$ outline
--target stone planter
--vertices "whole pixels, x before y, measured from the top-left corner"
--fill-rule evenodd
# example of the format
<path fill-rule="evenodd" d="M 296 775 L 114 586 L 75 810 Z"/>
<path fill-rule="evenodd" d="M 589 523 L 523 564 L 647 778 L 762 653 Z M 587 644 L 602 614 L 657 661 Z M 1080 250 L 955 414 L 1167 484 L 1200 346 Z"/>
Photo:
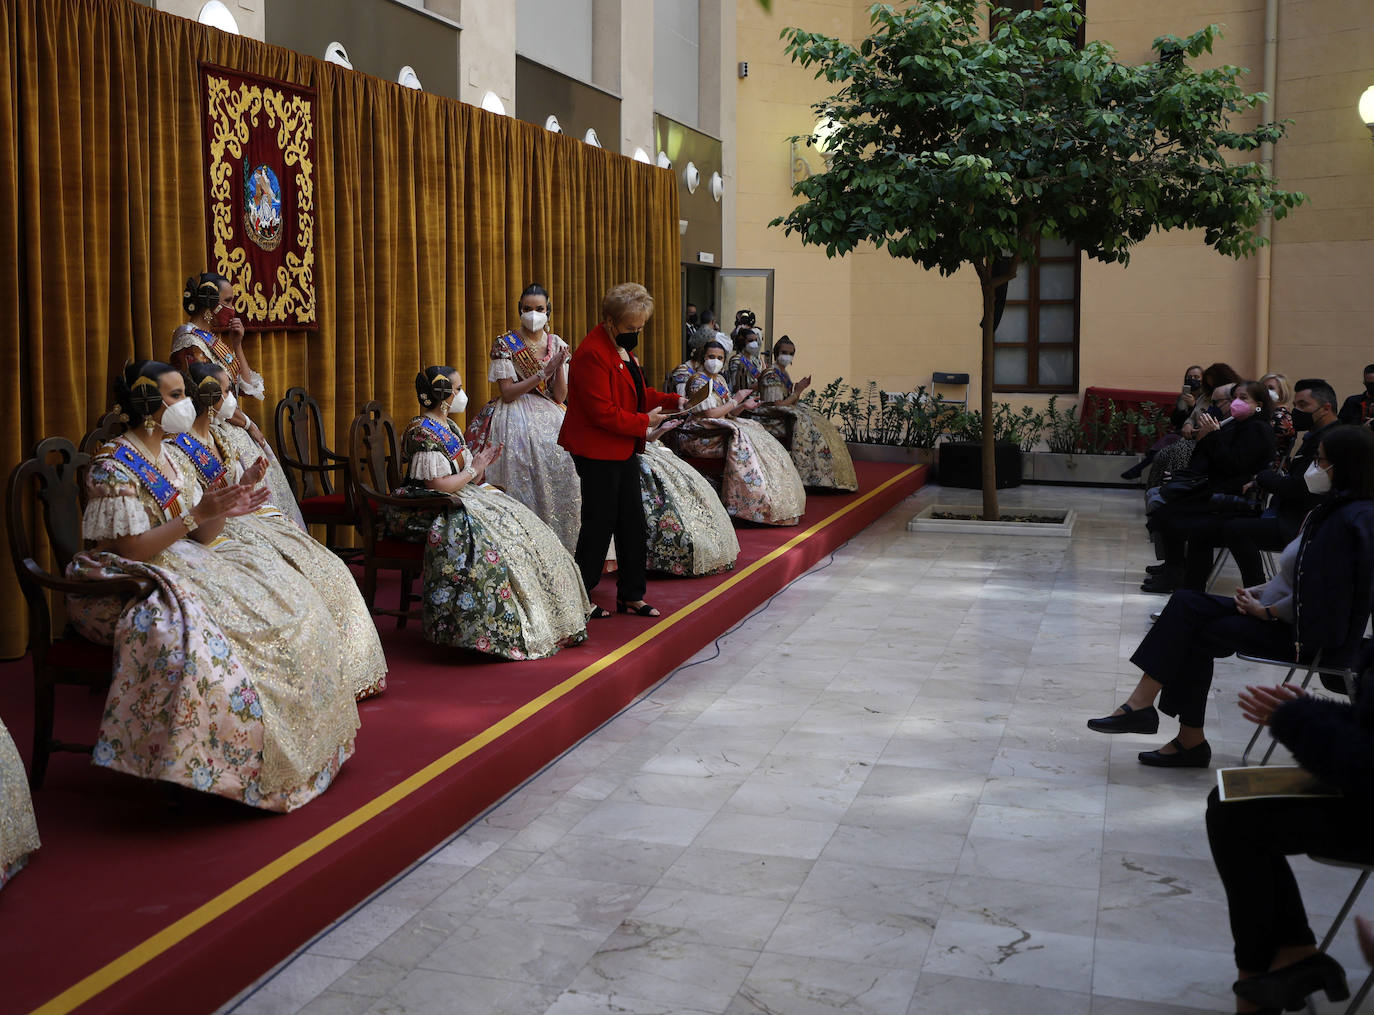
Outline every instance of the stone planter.
<path fill-rule="evenodd" d="M 937 480 L 943 486 L 957 488 L 982 489 L 982 443 L 946 442 L 939 445 Z M 1000 443 L 995 446 L 996 487 L 1000 489 L 1019 486 L 1022 481 L 1022 453 L 1016 444 Z"/>
<path fill-rule="evenodd" d="M 1076 511 L 1071 508 L 1014 508 L 1004 509 L 1010 514 L 1023 512 L 1058 518 L 1056 522 L 1044 523 L 1003 521 L 989 522 L 973 519 L 941 519 L 930 517 L 937 513 L 975 513 L 980 510 L 979 506 L 934 504 L 926 507 L 907 523 L 908 531 L 920 533 L 1015 535 L 1038 537 L 1071 537 L 1076 523 Z"/>
<path fill-rule="evenodd" d="M 1141 459 L 1140 455 L 1067 454 L 1048 452 L 1033 452 L 1022 455 L 1022 476 L 1027 482 L 1053 484 L 1122 487 L 1139 487 L 1144 483 L 1144 476 L 1134 481 L 1121 479 L 1121 473 Z"/>
<path fill-rule="evenodd" d="M 931 465 L 934 460 L 934 449 L 863 443 L 845 442 L 853 460 L 858 461 L 899 463 L 911 465 Z"/>

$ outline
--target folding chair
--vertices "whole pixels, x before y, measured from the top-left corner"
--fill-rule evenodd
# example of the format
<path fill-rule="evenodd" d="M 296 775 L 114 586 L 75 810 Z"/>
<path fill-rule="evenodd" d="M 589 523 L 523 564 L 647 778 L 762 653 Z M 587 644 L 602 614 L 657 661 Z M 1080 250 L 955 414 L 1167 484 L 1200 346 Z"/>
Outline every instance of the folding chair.
<path fill-rule="evenodd" d="M 1352 701 L 1356 698 L 1357 686 L 1355 671 L 1352 666 L 1325 666 L 1320 663 L 1323 651 L 1319 650 L 1310 663 L 1291 662 L 1241 653 L 1236 654 L 1237 659 L 1258 664 L 1288 668 L 1283 683 L 1289 683 L 1299 669 L 1306 669 L 1300 685 L 1305 690 L 1314 676 L 1321 676 L 1325 685 L 1325 678 L 1340 679 L 1345 687 L 1345 691 Z M 1250 765 L 1249 757 L 1266 727 L 1257 726 L 1242 755 L 1242 765 Z M 1267 764 L 1278 742 L 1272 739 L 1259 764 L 1263 766 Z"/>
<path fill-rule="evenodd" d="M 944 372 L 933 372 L 931 381 L 932 394 L 940 399 L 945 405 L 957 405 L 967 411 L 970 387 L 970 373 Z M 937 389 L 942 386 L 951 387 L 963 386 L 963 395 L 961 399 L 948 398 L 943 396 Z"/>
<path fill-rule="evenodd" d="M 1317 863 L 1360 871 L 1359 877 L 1346 899 L 1319 947 L 1319 951 L 1326 952 L 1365 886 L 1374 870 L 1374 863 L 1345 860 L 1309 854 L 1309 858 Z M 1374 970 L 1370 971 L 1359 990 L 1354 993 L 1343 1015 L 1355 1015 L 1374 984 Z"/>

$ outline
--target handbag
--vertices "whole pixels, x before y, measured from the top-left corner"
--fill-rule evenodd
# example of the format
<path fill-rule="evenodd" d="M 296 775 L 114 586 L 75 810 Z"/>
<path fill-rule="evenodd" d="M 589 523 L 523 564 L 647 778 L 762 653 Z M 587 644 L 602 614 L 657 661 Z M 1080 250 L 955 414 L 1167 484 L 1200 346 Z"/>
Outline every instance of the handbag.
<path fill-rule="evenodd" d="M 1207 492 L 1208 480 L 1206 476 L 1185 474 L 1171 479 L 1160 487 L 1160 496 L 1167 503 L 1172 503 L 1197 497 Z"/>

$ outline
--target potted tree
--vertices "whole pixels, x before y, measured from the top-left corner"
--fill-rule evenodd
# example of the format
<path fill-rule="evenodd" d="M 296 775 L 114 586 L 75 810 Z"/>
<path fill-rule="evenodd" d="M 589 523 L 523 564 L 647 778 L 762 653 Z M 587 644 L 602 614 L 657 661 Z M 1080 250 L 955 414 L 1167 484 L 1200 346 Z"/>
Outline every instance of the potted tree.
<path fill-rule="evenodd" d="M 981 395 L 983 519 L 999 518 L 994 468 L 994 315 L 996 290 L 1036 259 L 1038 238 L 1055 235 L 1097 261 L 1128 263 L 1132 247 L 1156 229 L 1194 228 L 1211 247 L 1231 257 L 1246 256 L 1269 242 L 1263 226 L 1306 199 L 1301 194 L 1282 190 L 1259 163 L 1231 159 L 1280 140 L 1285 128 L 1276 122 L 1240 129 L 1231 122 L 1265 100 L 1240 88 L 1241 67 L 1191 68 L 1188 62 L 1210 52 L 1220 30 L 1214 24 L 1185 37 L 1163 36 L 1154 42 L 1155 59 L 1136 65 L 1122 63 L 1102 40 L 1075 45 L 1083 18 L 1075 0 L 1046 0 L 1039 10 L 1014 12 L 980 0 L 927 0 L 904 8 L 875 4 L 869 13 L 873 31 L 857 45 L 791 26 L 782 31 L 786 54 L 841 89 L 814 106 L 824 124 L 827 169 L 793 186 L 804 202 L 771 223 L 838 257 L 867 242 L 947 276 L 971 266 L 980 283 L 983 310 Z M 819 135 L 792 138 L 814 147 Z M 997 15 L 989 33 L 987 13 Z"/>

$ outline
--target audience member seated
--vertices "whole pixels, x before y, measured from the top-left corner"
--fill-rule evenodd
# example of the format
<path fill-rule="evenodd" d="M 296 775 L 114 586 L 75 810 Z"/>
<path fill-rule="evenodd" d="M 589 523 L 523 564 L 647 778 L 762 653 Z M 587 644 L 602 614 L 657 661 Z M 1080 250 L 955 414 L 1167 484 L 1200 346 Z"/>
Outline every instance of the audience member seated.
<path fill-rule="evenodd" d="M 1296 436 L 1292 413 L 1293 401 L 1293 392 L 1285 375 L 1278 373 L 1269 373 L 1260 378 L 1260 383 L 1266 387 L 1274 411 L 1270 422 L 1275 434 L 1276 450 L 1273 468 L 1282 468 L 1287 461 L 1292 451 Z"/>
<path fill-rule="evenodd" d="M 701 355 L 706 343 L 712 339 L 698 330 L 688 342 L 688 358 L 672 370 L 666 377 L 663 390 L 668 393 L 672 393 L 682 396 L 686 394 L 687 386 L 693 375 L 701 371 Z"/>
<path fill-rule="evenodd" d="M 1192 365 L 1186 369 L 1182 388 L 1170 417 L 1171 430 L 1152 445 L 1141 460 L 1120 474 L 1123 479 L 1134 480 L 1144 473 L 1153 463 L 1159 452 L 1171 444 L 1181 439 L 1180 429 L 1196 407 L 1202 384 L 1203 368 L 1199 365 Z"/>
<path fill-rule="evenodd" d="M 40 842 L 24 764 L 4 723 L 0 719 L 0 889 L 25 866 L 31 854 L 39 848 Z"/>
<path fill-rule="evenodd" d="M 1363 391 L 1348 397 L 1342 405 L 1339 414 L 1339 421 L 1346 424 L 1367 425 L 1374 419 L 1374 364 L 1369 364 L 1363 370 Z"/>
<path fill-rule="evenodd" d="M 762 374 L 759 396 L 762 407 L 757 417 L 777 438 L 782 439 L 786 427 L 781 417 L 791 417 L 791 456 L 806 487 L 827 490 L 854 491 L 858 489 L 857 478 L 848 448 L 842 436 L 827 418 L 799 400 L 810 384 L 810 375 L 793 384 L 788 372 L 796 351 L 795 344 L 784 334 L 774 346 L 775 363 Z"/>
<path fill-rule="evenodd" d="M 647 534 L 646 566 L 648 570 L 679 576 L 695 577 L 713 574 L 733 568 L 740 549 L 733 526 L 720 498 L 704 476 L 661 444 L 658 438 L 677 425 L 677 420 L 670 420 L 647 432 L 644 452 L 639 456 L 640 480 Z"/>
<path fill-rule="evenodd" d="M 1311 513 L 1297 538 L 1282 551 L 1277 575 L 1263 586 L 1237 589 L 1231 598 L 1186 590 L 1174 594 L 1130 660 L 1144 673 L 1125 703 L 1109 716 L 1088 721 L 1089 728 L 1102 733 L 1156 733 L 1160 724 L 1157 709 L 1180 720 L 1178 736 L 1163 747 L 1138 755 L 1143 764 L 1162 767 L 1208 767 L 1212 753 L 1204 735 L 1204 715 L 1215 659 L 1237 652 L 1308 663 L 1320 650 L 1322 665 L 1344 665 L 1358 651 L 1374 597 L 1374 433 L 1355 427 L 1336 427 L 1326 432 L 1316 454 L 1308 482 L 1312 489 L 1326 491 L 1319 507 Z"/>
<path fill-rule="evenodd" d="M 1227 416 L 1217 408 L 1216 403 L 1223 393 L 1217 389 L 1240 382 L 1241 377 L 1226 363 L 1215 363 L 1203 370 L 1201 384 L 1194 401 L 1193 409 L 1178 427 L 1180 439 L 1157 451 L 1147 486 L 1155 487 L 1160 485 L 1163 477 L 1180 470 L 1187 465 L 1199 435 L 1197 427 L 1202 414 L 1213 414 L 1219 421 Z M 1230 400 L 1230 390 L 1224 392 L 1226 401 Z"/>
<path fill-rule="evenodd" d="M 1309 996 L 1323 989 L 1330 1001 L 1343 1001 L 1349 996 L 1344 970 L 1335 959 L 1319 951 L 1287 856 L 1306 854 L 1359 863 L 1374 863 L 1374 844 L 1369 835 L 1369 814 L 1374 802 L 1374 694 L 1362 694 L 1354 704 L 1316 698 L 1289 684 L 1275 687 L 1248 686 L 1239 699 L 1247 720 L 1270 727 L 1272 734 L 1308 772 L 1342 795 L 1318 797 L 1272 797 L 1222 803 L 1215 788 L 1208 798 L 1207 831 L 1212 853 L 1227 899 L 1238 979 L 1233 986 L 1239 1012 L 1300 1011 Z M 1368 925 L 1360 927 L 1360 941 L 1368 958 Z M 1362 680 L 1371 677 L 1366 658 Z"/>
<path fill-rule="evenodd" d="M 386 687 L 387 664 L 374 623 L 350 569 L 337 555 L 290 522 L 270 499 L 250 515 L 227 519 L 223 531 L 243 547 L 241 559 L 287 596 L 318 594 L 334 623 L 333 639 L 340 645 L 341 668 L 338 675 L 358 701 L 380 694 Z M 205 492 L 221 489 L 242 481 L 254 486 L 267 470 L 267 458 L 243 430 L 223 421 L 233 408 L 227 373 L 216 364 L 196 363 L 191 368 L 191 400 L 199 413 L 190 429 L 171 438 L 169 452 L 183 472 L 193 472 Z M 306 592 L 291 591 L 304 584 Z"/>
<path fill-rule="evenodd" d="M 569 553 L 575 548 L 580 522 L 580 497 L 576 472 L 571 456 L 557 444 L 568 388 L 568 345 L 547 327 L 552 308 L 546 289 L 533 283 L 522 292 L 517 304 L 520 326 L 494 340 L 488 379 L 499 386 L 499 394 L 478 413 L 467 428 L 467 442 L 473 447 L 502 446 L 503 452 L 487 469 L 487 479 L 531 510 L 554 531 Z"/>
<path fill-rule="evenodd" d="M 1159 490 L 1163 501 L 1148 517 L 1147 526 L 1162 544 L 1162 566 L 1152 567 L 1141 589 L 1148 592 L 1168 592 L 1180 587 L 1202 589 L 1210 567 L 1184 574 L 1187 545 L 1192 529 L 1200 529 L 1204 541 L 1218 514 L 1257 513 L 1256 505 L 1243 496 L 1242 491 L 1259 470 L 1270 465 L 1274 457 L 1274 434 L 1269 422 L 1273 409 L 1265 387 L 1256 382 L 1243 382 L 1235 386 L 1235 396 L 1229 404 L 1229 422 L 1224 426 L 1208 413 L 1199 418 L 1200 437 L 1186 467 L 1172 476 Z"/>
<path fill-rule="evenodd" d="M 343 665 L 336 627 L 320 597 L 303 582 L 282 589 L 271 576 L 243 563 L 242 547 L 222 534 L 226 519 L 250 514 L 266 503 L 267 488 L 240 482 L 203 492 L 187 459 L 172 455 L 163 435 L 187 431 L 197 417 L 180 373 L 166 363 L 143 361 L 128 365 L 114 383 L 118 411 L 127 418 L 127 431 L 95 456 L 88 473 L 83 533 L 96 547 L 73 558 L 68 578 L 138 575 L 156 582 L 157 592 L 119 604 L 104 597 L 68 596 L 68 616 L 83 637 L 115 647 L 114 673 L 92 759 L 94 764 L 227 797 L 267 811 L 292 811 L 326 790 L 352 752 L 359 722 L 355 699 L 338 675 Z"/>
<path fill-rule="evenodd" d="M 791 525 L 798 522 L 805 509 L 805 489 L 788 451 L 756 421 L 737 418 L 740 412 L 755 405 L 748 390 L 731 393 L 722 376 L 726 354 L 723 346 L 713 340 L 703 350 L 703 372 L 694 374 L 688 385 L 689 396 L 706 387 L 708 397 L 693 408 L 692 434 L 685 432 L 678 447 L 688 457 L 724 458 L 721 497 L 730 517 L 764 524 Z"/>
<path fill-rule="evenodd" d="M 515 660 L 544 658 L 585 637 L 585 622 L 591 607 L 574 561 L 552 530 L 521 502 L 484 483 L 486 471 L 502 452 L 498 445 L 472 453 L 451 413 L 461 413 L 467 402 L 458 372 L 450 366 L 430 366 L 416 376 L 415 387 L 423 413 L 412 419 L 402 438 L 402 453 L 407 462 L 407 484 L 397 492 L 432 497 L 436 493 L 452 495 L 455 507 L 436 517 L 427 512 L 386 511 L 390 536 L 425 543 L 423 606 L 424 637 L 436 644 L 470 649 Z"/>
<path fill-rule="evenodd" d="M 230 392 L 235 395 L 234 408 L 227 416 L 227 422 L 245 431 L 267 456 L 268 470 L 265 479 L 272 501 L 302 530 L 305 525 L 288 479 L 263 435 L 238 404 L 237 396 L 242 395 L 262 400 L 265 394 L 265 381 L 247 363 L 242 345 L 245 328 L 235 308 L 235 295 L 232 283 L 218 274 L 203 273 L 197 277 L 187 278 L 182 296 L 183 309 L 189 318 L 173 332 L 170 363 L 186 375 L 193 363 L 213 363 L 223 368 L 230 377 Z"/>
<path fill-rule="evenodd" d="M 1295 429 L 1305 433 L 1296 453 L 1285 469 L 1271 468 L 1259 472 L 1247 493 L 1270 497 L 1270 501 L 1258 517 L 1236 516 L 1218 516 L 1215 534 L 1197 529 L 1190 533 L 1187 552 L 1189 574 L 1210 573 L 1215 547 L 1224 545 L 1231 553 L 1246 587 L 1260 585 L 1265 579 L 1261 551 L 1279 551 L 1294 538 L 1308 512 L 1320 502 L 1320 495 L 1309 490 L 1305 476 L 1312 466 L 1321 440 L 1332 427 L 1337 426 L 1334 392 L 1324 380 L 1304 379 L 1297 382 L 1292 416 Z"/>
<path fill-rule="evenodd" d="M 764 368 L 761 355 L 762 338 L 759 329 L 741 325 L 733 335 L 735 352 L 730 356 L 726 369 L 726 379 L 732 391 L 738 391 L 743 389 L 756 390 L 759 386 Z"/>

